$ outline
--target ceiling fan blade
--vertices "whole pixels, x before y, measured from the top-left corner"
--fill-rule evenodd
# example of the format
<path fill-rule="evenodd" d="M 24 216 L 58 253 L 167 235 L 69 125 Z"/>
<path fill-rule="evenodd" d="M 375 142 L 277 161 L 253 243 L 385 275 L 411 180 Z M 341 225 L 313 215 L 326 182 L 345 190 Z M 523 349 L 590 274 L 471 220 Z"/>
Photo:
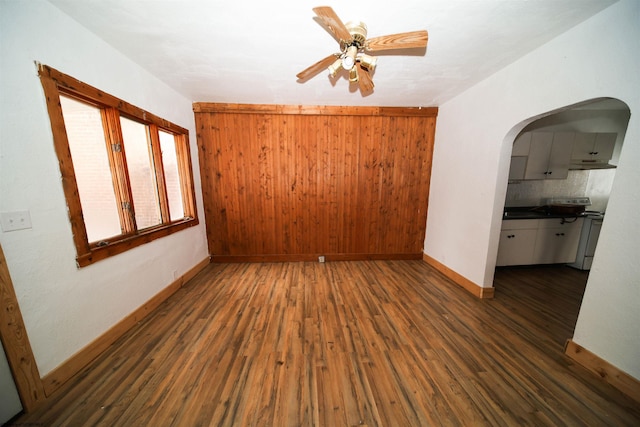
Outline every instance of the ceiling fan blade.
<path fill-rule="evenodd" d="M 424 30 L 416 31 L 389 35 L 371 38 L 366 41 L 365 49 L 371 52 L 398 49 L 423 48 L 427 46 L 428 38 L 428 33 L 425 29 Z"/>
<path fill-rule="evenodd" d="M 332 54 L 325 58 L 312 65 L 306 69 L 296 75 L 299 80 L 305 80 L 310 78 L 314 76 L 324 69 L 325 69 L 334 62 L 340 56 L 337 54 Z"/>
<path fill-rule="evenodd" d="M 322 6 L 320 7 L 313 8 L 313 10 L 321 20 L 335 36 L 339 40 L 347 42 L 352 40 L 352 37 L 345 25 L 343 23 L 331 7 L 327 6 Z"/>
<path fill-rule="evenodd" d="M 358 64 L 359 68 L 359 78 L 358 82 L 360 90 L 362 94 L 366 94 L 372 92 L 374 88 L 374 84 L 369 72 L 360 64 Z"/>

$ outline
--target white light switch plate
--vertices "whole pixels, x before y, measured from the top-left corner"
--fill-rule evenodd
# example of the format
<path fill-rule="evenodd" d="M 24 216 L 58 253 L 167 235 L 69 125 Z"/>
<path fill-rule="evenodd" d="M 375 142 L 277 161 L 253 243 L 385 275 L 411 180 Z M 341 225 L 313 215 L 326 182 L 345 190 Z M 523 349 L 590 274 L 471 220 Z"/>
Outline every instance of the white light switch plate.
<path fill-rule="evenodd" d="M 16 211 L 14 212 L 6 212 L 0 213 L 0 223 L 2 230 L 6 232 L 24 229 L 29 229 L 32 227 L 30 215 L 29 211 Z"/>

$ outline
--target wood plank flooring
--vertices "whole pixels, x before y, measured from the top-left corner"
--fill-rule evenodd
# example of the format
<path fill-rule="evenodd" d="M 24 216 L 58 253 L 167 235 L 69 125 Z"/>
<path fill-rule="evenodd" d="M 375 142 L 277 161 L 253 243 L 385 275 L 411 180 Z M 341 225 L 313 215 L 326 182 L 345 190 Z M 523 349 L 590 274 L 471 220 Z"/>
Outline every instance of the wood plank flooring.
<path fill-rule="evenodd" d="M 360 262 L 238 264 L 212 264 L 62 388 L 40 410 L 17 418 L 16 424 L 67 426 L 253 426 L 441 426 L 586 425 L 611 426 L 640 425 L 640 409 L 637 404 L 563 356 L 564 341 L 572 336 L 587 273 L 564 267 L 498 269 L 495 299 L 478 300 L 421 261 L 364 261 Z"/>

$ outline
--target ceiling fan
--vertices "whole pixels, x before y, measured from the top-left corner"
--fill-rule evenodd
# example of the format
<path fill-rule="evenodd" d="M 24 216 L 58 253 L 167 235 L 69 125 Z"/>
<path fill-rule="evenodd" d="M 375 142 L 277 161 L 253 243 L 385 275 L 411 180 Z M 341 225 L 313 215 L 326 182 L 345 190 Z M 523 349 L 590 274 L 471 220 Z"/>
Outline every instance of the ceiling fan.
<path fill-rule="evenodd" d="M 319 19 L 340 43 L 340 52 L 330 55 L 297 74 L 299 80 L 306 80 L 314 76 L 324 69 L 328 69 L 333 78 L 342 70 L 348 71 L 350 83 L 358 83 L 361 93 L 365 94 L 371 92 L 374 86 L 371 74 L 374 70 L 377 62 L 377 57 L 371 56 L 364 52 L 376 52 L 400 49 L 426 48 L 428 39 L 428 32 L 424 30 L 388 35 L 367 39 L 367 26 L 361 22 L 349 22 L 344 24 L 330 6 L 320 6 L 313 9 Z"/>

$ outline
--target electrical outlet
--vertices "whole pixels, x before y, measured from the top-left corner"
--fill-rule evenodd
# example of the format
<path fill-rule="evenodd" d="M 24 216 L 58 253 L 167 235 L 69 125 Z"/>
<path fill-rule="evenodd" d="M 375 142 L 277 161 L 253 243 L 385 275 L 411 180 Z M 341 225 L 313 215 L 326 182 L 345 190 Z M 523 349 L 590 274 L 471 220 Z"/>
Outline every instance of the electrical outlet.
<path fill-rule="evenodd" d="M 32 227 L 30 215 L 29 211 L 16 211 L 14 212 L 4 212 L 0 214 L 0 222 L 2 230 L 6 232 L 24 229 L 29 229 Z"/>
<path fill-rule="evenodd" d="M 325 256 L 320 256 L 319 255 L 318 260 L 320 263 L 324 263 L 325 261 Z"/>

